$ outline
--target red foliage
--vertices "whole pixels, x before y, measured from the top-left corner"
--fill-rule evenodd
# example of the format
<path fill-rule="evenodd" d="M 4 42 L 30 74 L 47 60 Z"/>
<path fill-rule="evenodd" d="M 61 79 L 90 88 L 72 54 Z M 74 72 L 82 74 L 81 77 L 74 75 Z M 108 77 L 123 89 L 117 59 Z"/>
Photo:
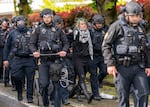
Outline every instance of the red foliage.
<path fill-rule="evenodd" d="M 144 0 L 138 0 L 139 3 L 144 3 L 146 1 Z"/>
<path fill-rule="evenodd" d="M 84 6 L 80 6 L 78 7 L 77 7 L 71 10 L 72 11 L 64 12 L 60 12 L 56 14 L 60 16 L 63 18 L 65 25 L 66 26 L 72 26 L 73 25 L 75 20 L 77 19 L 75 18 L 84 17 L 89 21 L 92 17 L 95 12 L 94 11 L 92 7 Z"/>
<path fill-rule="evenodd" d="M 40 19 L 40 14 L 38 13 L 33 13 L 28 15 L 28 19 L 30 24 L 33 22 L 38 22 L 42 19 Z"/>
<path fill-rule="evenodd" d="M 149 22 L 150 20 L 150 0 L 139 0 L 139 1 L 143 6 L 144 15 L 144 19 L 148 20 Z"/>

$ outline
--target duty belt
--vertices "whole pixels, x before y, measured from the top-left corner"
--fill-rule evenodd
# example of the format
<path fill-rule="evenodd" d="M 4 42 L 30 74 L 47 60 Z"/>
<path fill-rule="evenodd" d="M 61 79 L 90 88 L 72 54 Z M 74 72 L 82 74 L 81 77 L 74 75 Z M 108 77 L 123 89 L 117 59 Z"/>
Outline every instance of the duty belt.
<path fill-rule="evenodd" d="M 134 64 L 138 64 L 138 60 L 136 59 L 132 59 L 134 58 L 127 56 L 123 56 L 125 57 L 118 57 L 116 60 L 117 64 L 125 66 L 134 65 Z"/>

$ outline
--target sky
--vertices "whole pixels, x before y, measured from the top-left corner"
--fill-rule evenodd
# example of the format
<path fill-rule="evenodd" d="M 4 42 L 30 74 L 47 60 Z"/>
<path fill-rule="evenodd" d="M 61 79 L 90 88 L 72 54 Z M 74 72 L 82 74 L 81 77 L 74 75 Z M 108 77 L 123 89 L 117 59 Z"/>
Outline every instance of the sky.
<path fill-rule="evenodd" d="M 0 0 L 0 15 L 13 14 L 14 10 L 14 7 L 13 0 Z M 40 10 L 40 6 L 44 3 L 42 1 L 44 0 L 33 0 L 33 2 L 31 6 L 32 10 Z M 62 7 L 60 6 L 64 6 L 65 3 L 59 2 L 61 3 L 57 3 L 56 5 Z M 84 0 L 87 1 L 82 3 L 91 3 L 91 0 Z M 70 4 L 74 3 L 75 4 L 79 4 L 81 3 L 73 2 L 67 2 Z M 17 0 L 15 1 L 20 1 L 18 0 Z M 74 1 L 72 0 L 71 0 L 69 1 Z"/>
<path fill-rule="evenodd" d="M 12 13 L 13 15 L 14 7 L 13 0 L 1 0 L 0 5 L 0 14 L 4 14 L 4 15 L 8 13 Z M 38 0 L 38 3 L 37 0 L 33 0 L 33 4 L 31 6 L 33 10 L 41 9 L 40 8 L 41 3 L 42 5 L 42 0 Z"/>

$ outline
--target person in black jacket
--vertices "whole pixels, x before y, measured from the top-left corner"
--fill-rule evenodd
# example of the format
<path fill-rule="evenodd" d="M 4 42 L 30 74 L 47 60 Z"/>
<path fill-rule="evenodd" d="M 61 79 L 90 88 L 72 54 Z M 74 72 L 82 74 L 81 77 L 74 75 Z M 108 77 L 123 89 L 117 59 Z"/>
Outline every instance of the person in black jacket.
<path fill-rule="evenodd" d="M 9 19 L 5 17 L 1 17 L 3 18 L 0 18 L 0 82 L 4 81 L 2 82 L 4 82 L 4 86 L 8 86 L 9 84 L 9 69 L 4 68 L 3 63 L 3 53 L 4 45 L 7 39 L 9 31 L 10 31 L 9 26 Z"/>
<path fill-rule="evenodd" d="M 145 35 L 145 30 L 140 21 L 142 20 L 142 9 L 141 5 L 136 2 L 130 2 L 126 4 L 124 14 L 123 12 L 124 17 L 120 18 L 110 26 L 108 31 L 105 36 L 104 39 L 102 46 L 103 54 L 105 63 L 107 64 L 107 72 L 112 75 L 113 75 L 115 79 L 115 83 L 117 90 L 119 98 L 119 107 L 129 107 L 129 99 L 130 89 L 133 84 L 135 94 L 137 98 L 136 104 L 136 107 L 147 107 L 148 103 L 148 95 L 150 91 L 149 88 L 147 78 L 150 74 L 150 59 L 149 55 L 150 53 L 146 36 Z"/>
<path fill-rule="evenodd" d="M 87 66 L 89 61 L 92 60 L 93 60 L 93 47 L 91 38 L 91 34 L 88 28 L 86 19 L 84 18 L 79 18 L 76 23 L 76 28 L 74 29 L 74 33 L 73 50 L 73 61 L 75 69 L 75 73 L 76 72 L 79 79 L 79 82 L 78 83 L 81 89 L 86 97 L 88 101 L 88 103 L 92 103 L 91 102 L 93 98 L 93 95 L 88 93 L 87 88 L 85 82 L 85 72 L 87 72 L 87 70 L 88 66 Z"/>
<path fill-rule="evenodd" d="M 93 96 L 94 94 L 94 100 L 99 100 L 101 99 L 99 95 L 99 84 L 101 88 L 102 86 L 102 82 L 104 78 L 105 76 L 106 78 L 107 72 L 107 68 L 105 63 L 104 65 L 104 59 L 102 53 L 102 48 L 101 48 L 104 36 L 108 29 L 108 28 L 105 24 L 105 20 L 103 16 L 98 14 L 93 16 L 93 27 L 91 29 L 92 33 L 92 37 L 93 49 L 94 54 L 93 55 L 93 60 L 89 62 L 89 71 L 91 75 L 90 76 L 91 85 Z M 97 68 L 99 68 L 99 74 L 97 69 Z"/>
<path fill-rule="evenodd" d="M 10 63 L 11 70 L 10 68 L 11 75 L 15 83 L 16 88 L 18 95 L 18 100 L 21 101 L 23 100 L 23 95 L 22 97 L 23 89 L 23 84 L 24 84 L 23 80 L 25 76 L 27 79 L 27 99 L 28 103 L 32 103 L 33 101 L 33 88 L 35 68 L 35 62 L 33 57 L 29 56 L 31 53 L 30 49 L 29 48 L 29 43 L 31 35 L 31 33 L 29 29 L 28 29 L 26 25 L 26 21 L 27 21 L 25 17 L 20 15 L 21 16 L 16 16 L 15 21 L 16 25 L 16 29 L 12 30 L 9 34 L 7 41 L 4 47 L 4 53 L 3 64 L 7 69 L 10 62 L 9 61 L 9 57 L 11 57 L 11 65 Z"/>

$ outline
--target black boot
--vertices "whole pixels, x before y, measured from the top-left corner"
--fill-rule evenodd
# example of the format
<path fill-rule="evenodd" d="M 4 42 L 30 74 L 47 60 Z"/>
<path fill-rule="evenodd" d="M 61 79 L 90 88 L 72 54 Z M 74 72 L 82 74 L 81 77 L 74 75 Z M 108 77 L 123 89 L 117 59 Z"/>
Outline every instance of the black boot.
<path fill-rule="evenodd" d="M 88 101 L 88 103 L 91 103 L 92 99 L 93 99 L 93 95 L 89 93 L 88 94 L 87 88 L 85 84 L 86 83 L 82 83 L 80 84 L 82 91 L 83 89 L 83 92 L 86 97 Z"/>
<path fill-rule="evenodd" d="M 72 89 L 69 93 L 69 98 L 71 98 L 80 91 L 80 89 L 79 85 L 74 85 Z"/>
<path fill-rule="evenodd" d="M 22 101 L 23 100 L 22 91 L 23 90 L 22 87 L 22 82 L 20 81 L 15 81 L 16 85 L 17 95 L 18 93 L 17 97 L 18 95 L 18 101 Z"/>
<path fill-rule="evenodd" d="M 18 101 L 22 101 L 23 99 L 22 93 L 22 89 L 20 88 L 21 89 L 17 89 L 18 97 Z"/>

